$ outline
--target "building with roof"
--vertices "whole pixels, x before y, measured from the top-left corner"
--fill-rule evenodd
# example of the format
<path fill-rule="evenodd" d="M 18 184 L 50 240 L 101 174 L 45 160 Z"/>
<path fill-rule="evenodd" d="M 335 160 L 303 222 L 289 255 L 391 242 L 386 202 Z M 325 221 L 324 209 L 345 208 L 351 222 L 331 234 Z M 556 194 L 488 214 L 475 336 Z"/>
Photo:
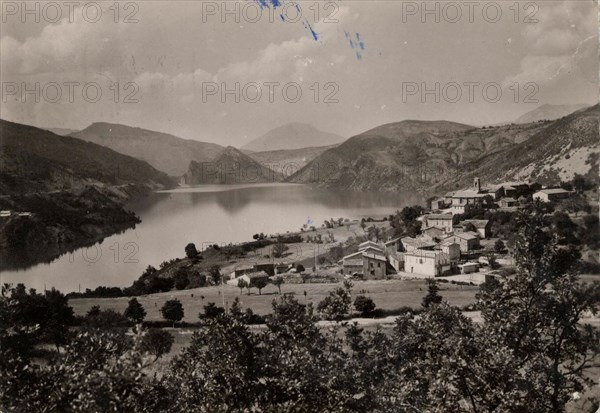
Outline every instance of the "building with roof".
<path fill-rule="evenodd" d="M 342 274 L 347 275 L 356 275 L 366 279 L 384 279 L 387 275 L 387 260 L 382 252 L 374 252 L 363 250 L 346 256 L 341 260 L 342 270 Z"/>
<path fill-rule="evenodd" d="M 518 205 L 518 201 L 515 199 L 511 197 L 506 197 L 499 200 L 498 205 L 502 208 L 508 208 L 515 207 Z"/>
<path fill-rule="evenodd" d="M 401 238 L 396 238 L 388 241 L 384 242 L 385 250 L 389 253 L 398 252 L 402 250 L 401 248 L 402 248 Z"/>
<path fill-rule="evenodd" d="M 430 227 L 426 228 L 421 231 L 423 235 L 425 235 L 434 240 L 443 238 L 446 234 L 444 230 L 437 227 Z"/>
<path fill-rule="evenodd" d="M 444 241 L 450 241 L 459 244 L 461 252 L 465 252 L 464 253 L 479 249 L 480 245 L 480 237 L 479 233 L 473 232 L 463 232 L 449 235 Z"/>
<path fill-rule="evenodd" d="M 404 261 L 404 271 L 408 273 L 428 277 L 434 277 L 444 275 L 451 272 L 452 264 L 449 255 L 441 251 L 436 251 L 416 250 L 412 252 L 403 253 Z"/>
<path fill-rule="evenodd" d="M 372 241 L 369 240 L 359 244 L 358 249 L 360 251 L 365 250 L 371 248 L 379 251 L 381 252 L 385 249 L 381 245 Z"/>
<path fill-rule="evenodd" d="M 433 227 L 441 229 L 445 232 L 448 233 L 452 232 L 453 222 L 453 214 L 429 214 L 424 217 L 424 220 L 428 228 Z"/>
<path fill-rule="evenodd" d="M 459 244 L 451 240 L 446 240 L 440 243 L 440 250 L 448 255 L 451 263 L 455 263 L 459 261 L 461 256 L 461 249 Z"/>
<path fill-rule="evenodd" d="M 459 267 L 462 274 L 467 274 L 471 273 L 476 272 L 479 270 L 479 263 L 473 262 L 467 262 L 462 264 L 461 264 L 457 267 Z"/>
<path fill-rule="evenodd" d="M 468 219 L 461 222 L 463 228 L 468 224 L 472 224 L 480 235 L 481 239 L 485 239 L 491 236 L 491 223 L 489 220 L 473 219 Z"/>
<path fill-rule="evenodd" d="M 562 188 L 549 188 L 547 189 L 542 189 L 538 191 L 533 194 L 533 199 L 538 199 L 544 202 L 552 202 L 567 198 L 571 196 L 573 193 Z"/>
<path fill-rule="evenodd" d="M 264 271 L 255 271 L 251 272 L 245 273 L 237 277 L 231 279 L 226 282 L 229 285 L 238 286 L 239 280 L 243 280 L 250 285 L 251 281 L 257 279 L 269 279 L 269 274 Z"/>
<path fill-rule="evenodd" d="M 411 237 L 404 237 L 400 239 L 401 245 L 400 251 L 406 252 L 410 252 L 419 249 L 433 249 L 436 245 L 435 241 L 429 237 L 425 236 L 420 236 L 415 238 Z"/>

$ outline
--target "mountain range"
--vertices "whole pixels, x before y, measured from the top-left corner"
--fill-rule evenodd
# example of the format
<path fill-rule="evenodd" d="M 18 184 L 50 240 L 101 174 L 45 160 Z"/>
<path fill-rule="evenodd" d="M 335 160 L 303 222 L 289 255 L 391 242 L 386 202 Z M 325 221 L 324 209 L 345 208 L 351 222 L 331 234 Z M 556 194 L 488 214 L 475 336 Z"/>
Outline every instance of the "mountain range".
<path fill-rule="evenodd" d="M 352 137 L 340 145 L 325 151 L 286 181 L 340 189 L 368 191 L 398 191 L 410 189 L 422 192 L 434 192 L 467 184 L 474 175 L 490 182 L 505 179 L 526 179 L 555 183 L 557 179 L 567 179 L 575 173 L 597 173 L 597 158 L 600 151 L 598 137 L 598 105 L 553 121 L 549 121 L 478 128 L 446 121 L 405 121 L 383 125 Z"/>
<path fill-rule="evenodd" d="M 515 122 L 519 124 L 529 123 L 547 120 L 555 120 L 587 107 L 588 105 L 581 104 L 571 105 L 559 105 L 545 104 L 535 109 L 528 112 L 519 117 Z"/>
<path fill-rule="evenodd" d="M 202 162 L 207 162 L 212 160 L 223 151 L 224 147 L 217 144 L 184 139 L 168 134 L 130 126 L 100 122 L 93 124 L 81 131 L 69 135 L 73 137 L 105 146 L 117 152 L 146 161 L 155 168 L 171 176 L 181 176 L 185 174 L 191 161 Z"/>
<path fill-rule="evenodd" d="M 128 183 L 169 186 L 174 182 L 165 174 L 157 170 L 144 161 L 116 152 L 104 146 L 67 136 L 57 135 L 49 131 L 26 125 L 0 120 L 0 193 L 11 194 L 39 191 L 44 192 L 81 187 L 90 184 L 99 184 L 116 185 Z"/>
<path fill-rule="evenodd" d="M 345 137 L 335 134 L 321 131 L 311 125 L 302 123 L 290 123 L 271 130 L 265 134 L 255 139 L 241 147 L 242 150 L 255 152 L 266 151 L 288 150 L 312 147 L 336 145 L 344 141 Z"/>
<path fill-rule="evenodd" d="M 64 188 L 76 183 L 103 182 L 110 184 L 144 182 L 166 186 L 173 182 L 167 175 L 182 177 L 186 184 L 260 183 L 284 181 L 347 190 L 392 192 L 410 190 L 422 192 L 433 192 L 468 184 L 474 175 L 488 181 L 520 179 L 537 180 L 542 183 L 571 178 L 575 173 L 593 174 L 600 151 L 598 136 L 598 104 L 552 120 L 540 120 L 528 123 L 480 127 L 446 121 L 425 121 L 407 120 L 381 125 L 333 145 L 263 151 L 244 150 L 180 138 L 168 134 L 116 124 L 96 123 L 70 136 L 60 136 L 44 130 L 1 120 L 2 142 L 0 188 L 10 194 L 25 187 L 40 191 Z M 255 149 L 261 148 L 260 142 L 274 141 L 273 145 L 290 146 L 313 143 L 312 138 L 293 138 L 299 130 L 317 130 L 307 125 L 292 124 L 273 130 L 259 139 Z M 550 113 L 542 106 L 537 113 Z M 296 132 L 281 135 L 284 130 Z"/>

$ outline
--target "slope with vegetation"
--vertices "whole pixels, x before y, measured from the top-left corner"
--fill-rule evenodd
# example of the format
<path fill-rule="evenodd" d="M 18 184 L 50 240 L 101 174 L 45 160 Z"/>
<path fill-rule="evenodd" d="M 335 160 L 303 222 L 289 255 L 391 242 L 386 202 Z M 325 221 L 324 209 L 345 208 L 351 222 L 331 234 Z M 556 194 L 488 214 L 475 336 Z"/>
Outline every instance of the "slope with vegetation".
<path fill-rule="evenodd" d="M 143 195 L 153 189 L 165 188 L 173 185 L 171 178 L 144 162 L 99 145 L 33 127 L 0 120 L 0 193 L 0 210 L 10 211 L 10 216 L 0 219 L 0 232 L 1 268 L 23 268 L 38 262 L 48 261 L 78 246 L 89 245 L 115 232 L 134 226 L 139 220 L 134 214 L 123 209 L 122 205 L 129 199 Z"/>
<path fill-rule="evenodd" d="M 342 144 L 324 152 L 287 180 L 291 182 L 304 183 L 339 189 L 394 192 L 408 189 L 425 192 L 437 192 L 469 185 L 475 175 L 487 182 L 514 179 L 538 180 L 542 183 L 563 179 L 571 179 L 575 173 L 590 174 L 596 170 L 600 145 L 598 141 L 598 105 L 557 120 L 519 125 L 507 125 L 479 128 L 443 121 L 405 121 L 384 125 L 350 138 Z"/>
<path fill-rule="evenodd" d="M 254 183 L 268 183 L 277 182 L 282 180 L 282 175 L 278 172 L 271 170 L 235 148 L 231 147 L 227 147 L 216 156 L 213 160 L 206 162 L 201 162 L 191 161 L 187 171 L 184 176 L 185 183 L 189 185 L 202 184 L 231 184 Z"/>
<path fill-rule="evenodd" d="M 210 161 L 222 151 L 223 147 L 217 144 L 179 138 L 173 135 L 125 125 L 99 122 L 93 124 L 81 131 L 73 134 L 71 136 L 111 148 L 117 152 L 146 161 L 155 168 L 172 176 L 181 176 L 186 172 L 186 168 L 191 161 L 202 162 Z"/>

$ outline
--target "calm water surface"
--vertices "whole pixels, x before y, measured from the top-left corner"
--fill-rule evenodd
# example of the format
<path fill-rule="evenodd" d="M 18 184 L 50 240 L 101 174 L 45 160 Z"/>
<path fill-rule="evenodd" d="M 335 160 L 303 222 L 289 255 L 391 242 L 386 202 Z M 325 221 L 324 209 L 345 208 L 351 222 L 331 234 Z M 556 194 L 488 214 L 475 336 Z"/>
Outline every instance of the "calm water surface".
<path fill-rule="evenodd" d="M 422 200 L 416 195 L 387 194 L 341 193 L 315 189 L 302 185 L 280 184 L 262 185 L 235 185 L 221 186 L 206 185 L 161 192 L 127 206 L 141 217 L 142 222 L 134 228 L 107 238 L 90 248 L 83 248 L 62 256 L 48 264 L 40 264 L 24 270 L 1 272 L 0 276 L 1 282 L 23 283 L 30 288 L 42 289 L 54 287 L 66 292 L 94 288 L 100 285 L 121 287 L 128 286 L 139 277 L 148 265 L 158 267 L 161 262 L 172 258 L 184 256 L 184 247 L 189 242 L 194 242 L 199 250 L 204 245 L 247 241 L 252 240 L 253 234 L 262 232 L 266 234 L 298 230 L 309 220 L 319 227 L 325 219 L 344 217 L 352 219 L 367 216 L 378 217 L 385 216 L 404 206 L 418 203 Z"/>

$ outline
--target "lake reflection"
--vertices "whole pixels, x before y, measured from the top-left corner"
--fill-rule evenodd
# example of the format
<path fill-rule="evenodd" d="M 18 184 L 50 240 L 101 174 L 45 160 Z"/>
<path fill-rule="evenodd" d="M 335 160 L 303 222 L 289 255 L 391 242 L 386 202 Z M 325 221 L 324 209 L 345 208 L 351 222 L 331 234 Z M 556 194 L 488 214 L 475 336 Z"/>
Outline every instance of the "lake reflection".
<path fill-rule="evenodd" d="M 184 188 L 156 193 L 138 202 L 133 203 L 127 206 L 143 219 L 135 228 L 107 238 L 90 248 L 84 248 L 63 256 L 48 264 L 40 264 L 25 270 L 1 272 L 0 277 L 2 282 L 24 282 L 26 286 L 39 289 L 55 287 L 65 292 L 105 285 L 125 287 L 137 279 L 148 265 L 158 266 L 162 261 L 183 256 L 185 244 L 193 241 L 198 248 L 211 244 L 233 243 L 251 240 L 253 234 L 262 232 L 266 234 L 299 230 L 309 219 L 318 227 L 326 219 L 343 217 L 352 219 L 367 216 L 378 217 L 385 216 L 404 206 L 419 203 L 423 200 L 416 195 L 339 192 L 316 189 L 301 185 L 283 184 L 215 186 L 209 185 Z"/>

